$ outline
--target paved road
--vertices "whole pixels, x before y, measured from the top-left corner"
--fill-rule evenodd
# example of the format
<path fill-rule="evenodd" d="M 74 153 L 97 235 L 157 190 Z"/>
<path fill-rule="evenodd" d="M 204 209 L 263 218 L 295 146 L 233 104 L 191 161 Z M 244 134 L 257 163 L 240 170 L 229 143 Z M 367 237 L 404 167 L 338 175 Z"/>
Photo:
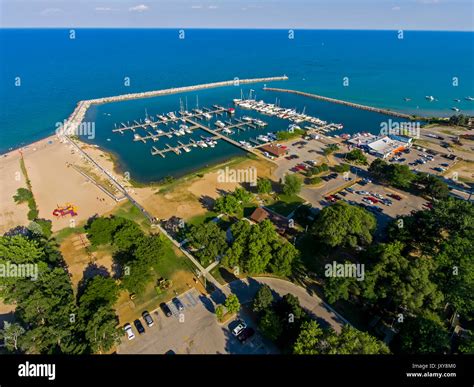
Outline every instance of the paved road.
<path fill-rule="evenodd" d="M 237 295 L 242 304 L 250 302 L 262 284 L 269 285 L 277 296 L 281 297 L 289 293 L 292 294 L 298 298 L 302 307 L 308 311 L 312 317 L 316 319 L 324 326 L 330 326 L 339 333 L 344 324 L 350 323 L 341 316 L 315 294 L 302 287 L 288 281 L 280 279 L 265 277 L 250 277 L 243 280 L 236 280 L 225 286 Z"/>

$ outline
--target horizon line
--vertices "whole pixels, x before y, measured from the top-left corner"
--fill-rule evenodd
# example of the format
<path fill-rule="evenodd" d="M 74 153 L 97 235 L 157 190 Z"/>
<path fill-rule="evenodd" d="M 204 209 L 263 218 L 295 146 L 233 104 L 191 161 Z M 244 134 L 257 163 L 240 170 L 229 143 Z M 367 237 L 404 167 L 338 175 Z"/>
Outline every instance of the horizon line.
<path fill-rule="evenodd" d="M 80 29 L 85 30 L 89 29 L 118 30 L 178 30 L 182 29 L 193 30 L 257 30 L 280 31 L 287 31 L 291 30 L 304 31 L 379 31 L 392 31 L 427 32 L 463 32 L 474 33 L 474 28 L 471 30 L 439 29 L 441 30 L 431 29 L 414 29 L 392 28 L 374 28 L 370 29 L 358 28 L 306 28 L 290 27 L 286 28 L 280 27 L 275 28 L 269 27 L 187 27 L 183 26 L 177 27 L 124 27 L 117 26 L 115 27 L 95 26 L 55 26 L 57 27 L 32 26 L 10 27 L 0 26 L 0 30 L 24 30 L 28 29 L 41 30 L 61 30 Z"/>

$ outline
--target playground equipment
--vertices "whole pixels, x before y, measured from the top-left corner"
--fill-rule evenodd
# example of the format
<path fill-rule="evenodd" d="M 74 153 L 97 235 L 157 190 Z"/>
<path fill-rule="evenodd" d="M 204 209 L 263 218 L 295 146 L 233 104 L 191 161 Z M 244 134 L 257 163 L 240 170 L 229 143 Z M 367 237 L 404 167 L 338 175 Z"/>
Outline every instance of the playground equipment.
<path fill-rule="evenodd" d="M 56 209 L 53 212 L 53 216 L 58 217 L 63 217 L 69 214 L 73 217 L 78 215 L 77 207 L 70 203 L 66 203 L 66 205 L 62 207 L 58 205 Z"/>

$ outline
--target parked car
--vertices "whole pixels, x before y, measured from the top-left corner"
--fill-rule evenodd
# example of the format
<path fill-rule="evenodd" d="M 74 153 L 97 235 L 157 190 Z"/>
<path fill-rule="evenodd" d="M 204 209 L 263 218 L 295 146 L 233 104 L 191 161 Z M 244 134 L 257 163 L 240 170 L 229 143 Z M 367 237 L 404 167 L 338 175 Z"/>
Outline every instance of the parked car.
<path fill-rule="evenodd" d="M 162 310 L 166 317 L 171 317 L 172 315 L 171 309 L 169 308 L 167 304 L 163 302 L 163 303 L 160 304 L 161 311 Z"/>
<path fill-rule="evenodd" d="M 347 190 L 345 191 L 352 193 L 354 192 L 354 189 L 350 187 L 348 187 L 344 189 Z"/>
<path fill-rule="evenodd" d="M 128 323 L 124 325 L 124 331 L 126 332 L 128 339 L 128 340 L 132 340 L 136 337 L 135 336 L 133 332 L 131 324 Z"/>
<path fill-rule="evenodd" d="M 180 300 L 176 297 L 172 299 L 173 304 L 175 305 L 178 310 L 178 311 L 182 311 L 184 310 L 184 306 Z"/>
<path fill-rule="evenodd" d="M 151 316 L 148 311 L 144 311 L 142 314 L 142 316 L 148 327 L 152 327 L 154 325 L 154 321 L 152 317 Z"/>
<path fill-rule="evenodd" d="M 139 319 L 136 319 L 134 322 L 135 327 L 140 335 L 144 333 L 145 333 L 145 329 Z"/>
<path fill-rule="evenodd" d="M 392 197 L 392 198 L 400 201 L 401 199 L 402 201 L 402 197 L 396 194 L 388 194 L 388 196 Z"/>
<path fill-rule="evenodd" d="M 236 338 L 244 329 L 248 328 L 247 327 L 246 323 L 242 320 L 237 320 L 233 322 L 232 325 L 236 325 L 232 328 L 232 333 Z"/>
<path fill-rule="evenodd" d="M 250 338 L 255 334 L 255 330 L 253 328 L 249 327 L 248 327 L 244 329 L 237 337 L 240 342 L 243 343 Z"/>

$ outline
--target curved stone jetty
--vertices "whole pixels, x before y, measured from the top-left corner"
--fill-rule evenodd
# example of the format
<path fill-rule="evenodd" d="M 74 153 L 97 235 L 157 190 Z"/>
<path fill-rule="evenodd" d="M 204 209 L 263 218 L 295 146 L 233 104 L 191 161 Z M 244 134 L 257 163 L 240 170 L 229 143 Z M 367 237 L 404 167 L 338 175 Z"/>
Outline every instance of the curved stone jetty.
<path fill-rule="evenodd" d="M 266 91 L 282 92 L 287 93 L 299 95 L 328 102 L 335 103 L 355 108 L 384 114 L 412 120 L 415 118 L 411 115 L 386 109 L 369 106 L 332 98 L 300 91 L 287 89 L 274 88 L 268 87 L 262 88 Z"/>
<path fill-rule="evenodd" d="M 267 82 L 287 80 L 289 78 L 286 75 L 282 76 L 261 78 L 241 79 L 236 78 L 232 80 L 209 83 L 173 88 L 136 93 L 132 93 L 114 96 L 79 101 L 74 111 L 66 121 L 67 130 L 73 130 L 73 128 L 81 123 L 87 110 L 91 105 L 95 105 L 137 99 L 148 98 L 170 94 L 174 94 L 198 90 L 228 86 L 238 86 L 245 84 Z"/>

